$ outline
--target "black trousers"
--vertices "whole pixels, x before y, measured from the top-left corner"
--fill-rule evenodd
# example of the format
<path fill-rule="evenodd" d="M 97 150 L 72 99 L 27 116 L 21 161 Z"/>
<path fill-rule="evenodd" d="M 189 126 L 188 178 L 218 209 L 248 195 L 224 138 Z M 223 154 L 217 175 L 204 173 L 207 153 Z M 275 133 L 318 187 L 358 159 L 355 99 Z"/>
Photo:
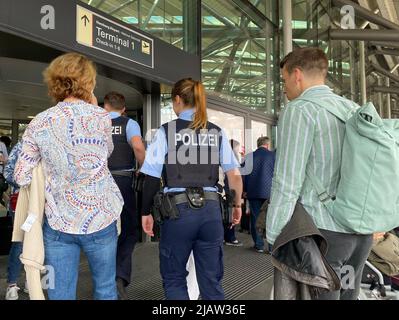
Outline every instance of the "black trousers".
<path fill-rule="evenodd" d="M 138 231 L 138 220 L 135 195 L 132 186 L 133 178 L 121 176 L 114 176 L 114 179 L 120 190 L 124 201 L 124 205 L 121 214 L 121 234 L 119 235 L 117 249 L 116 273 L 116 277 L 124 280 L 126 286 L 130 284 L 132 271 L 132 254 L 136 243 L 138 239 L 137 233 Z"/>

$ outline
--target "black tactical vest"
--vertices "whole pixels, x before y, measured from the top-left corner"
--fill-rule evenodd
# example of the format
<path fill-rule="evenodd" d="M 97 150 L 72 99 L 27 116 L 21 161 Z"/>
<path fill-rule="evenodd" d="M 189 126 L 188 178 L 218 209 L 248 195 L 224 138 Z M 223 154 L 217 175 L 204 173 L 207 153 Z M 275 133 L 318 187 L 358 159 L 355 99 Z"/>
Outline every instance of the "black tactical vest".
<path fill-rule="evenodd" d="M 168 151 L 165 160 L 165 164 L 163 170 L 163 178 L 167 187 L 214 187 L 217 183 L 219 179 L 219 170 L 220 160 L 219 154 L 222 140 L 221 129 L 211 122 L 207 122 L 207 129 L 199 129 L 195 131 L 189 128 L 192 122 L 186 120 L 178 119 L 163 125 L 165 131 L 168 147 Z"/>
<path fill-rule="evenodd" d="M 126 132 L 126 128 L 129 120 L 129 118 L 121 116 L 112 120 L 112 136 L 113 140 L 114 148 L 113 152 L 108 160 L 108 166 L 111 171 L 116 170 L 124 170 L 133 169 L 135 164 L 135 158 L 133 150 L 127 140 Z"/>

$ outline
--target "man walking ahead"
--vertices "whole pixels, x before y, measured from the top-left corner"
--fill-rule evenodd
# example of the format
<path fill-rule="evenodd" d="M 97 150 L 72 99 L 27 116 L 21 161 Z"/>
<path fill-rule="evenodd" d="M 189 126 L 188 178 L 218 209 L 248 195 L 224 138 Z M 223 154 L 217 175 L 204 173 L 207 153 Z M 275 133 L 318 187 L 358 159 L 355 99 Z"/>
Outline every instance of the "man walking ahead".
<path fill-rule="evenodd" d="M 126 102 L 124 96 L 116 92 L 109 92 L 104 99 L 104 109 L 109 112 L 112 122 L 112 135 L 114 147 L 114 151 L 108 161 L 109 168 L 123 196 L 124 204 L 121 214 L 121 233 L 118 239 L 116 269 L 117 287 L 120 300 L 128 300 L 126 288 L 130 283 L 132 268 L 132 255 L 137 239 L 137 233 L 138 221 L 135 194 L 132 187 L 134 178 L 134 170 L 136 159 L 140 167 L 144 161 L 145 155 L 145 149 L 142 141 L 140 128 L 137 122 L 122 115 L 126 109 Z"/>
<path fill-rule="evenodd" d="M 329 248 L 326 259 L 340 277 L 342 266 L 352 267 L 355 273 L 355 284 L 341 290 L 321 295 L 319 299 L 358 299 L 362 271 L 372 245 L 372 236 L 351 234 L 344 228 L 338 225 L 324 207 L 306 174 L 307 169 L 319 178 L 329 195 L 335 195 L 337 190 L 340 177 L 341 156 L 345 131 L 345 124 L 316 103 L 323 104 L 347 112 L 358 106 L 353 102 L 338 96 L 325 84 L 328 68 L 328 59 L 322 50 L 317 48 L 301 48 L 287 55 L 280 64 L 285 85 L 285 92 L 290 102 L 283 111 L 278 126 L 278 140 L 276 164 L 272 187 L 271 201 L 267 215 L 267 238 L 269 243 L 273 244 L 285 225 L 290 221 L 295 205 L 298 200 L 310 215 L 329 243 Z"/>
<path fill-rule="evenodd" d="M 246 157 L 252 157 L 253 161 L 253 171 L 248 175 L 244 176 L 244 191 L 249 202 L 251 211 L 251 233 L 254 243 L 254 247 L 258 253 L 264 253 L 264 244 L 263 235 L 256 228 L 256 222 L 259 216 L 261 207 L 265 201 L 269 201 L 275 160 L 275 153 L 269 150 L 270 146 L 270 139 L 267 137 L 259 137 L 257 140 L 257 150 Z"/>

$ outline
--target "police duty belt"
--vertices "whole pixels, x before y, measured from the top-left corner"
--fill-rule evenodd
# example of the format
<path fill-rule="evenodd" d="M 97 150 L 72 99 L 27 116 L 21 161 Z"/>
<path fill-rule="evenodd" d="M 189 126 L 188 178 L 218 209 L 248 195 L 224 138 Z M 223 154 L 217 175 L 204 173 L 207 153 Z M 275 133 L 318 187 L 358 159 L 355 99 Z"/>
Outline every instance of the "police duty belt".
<path fill-rule="evenodd" d="M 187 194 L 185 193 L 181 193 L 174 195 L 174 201 L 176 205 L 185 203 L 190 202 L 190 199 L 189 199 Z M 211 200 L 220 201 L 220 195 L 216 192 L 211 192 L 205 191 L 204 194 L 204 199 L 202 200 Z"/>

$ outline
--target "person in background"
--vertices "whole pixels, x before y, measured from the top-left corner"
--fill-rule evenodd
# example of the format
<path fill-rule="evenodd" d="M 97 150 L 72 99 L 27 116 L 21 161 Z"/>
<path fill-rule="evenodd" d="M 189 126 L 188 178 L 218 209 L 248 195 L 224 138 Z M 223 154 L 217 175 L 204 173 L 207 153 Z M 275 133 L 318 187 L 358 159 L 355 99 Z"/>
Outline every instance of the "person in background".
<path fill-rule="evenodd" d="M 10 249 L 8 262 L 7 277 L 7 287 L 5 299 L 8 300 L 18 300 L 19 298 L 18 292 L 20 289 L 17 284 L 17 281 L 21 274 L 22 264 L 19 257 L 22 253 L 22 242 L 13 242 Z M 4 170 L 4 176 L 8 183 L 11 187 L 11 194 L 10 199 L 11 199 L 8 211 L 12 218 L 14 218 L 17 196 L 18 198 L 19 187 L 16 183 L 14 179 L 14 172 L 15 166 L 22 149 L 22 143 L 18 142 L 11 151 L 9 157 L 7 164 Z M 28 293 L 28 289 L 26 283 L 24 289 L 25 293 Z"/>
<path fill-rule="evenodd" d="M 3 142 L 0 141 L 0 174 L 2 177 L 4 170 L 4 168 L 7 162 L 8 158 L 8 152 L 6 146 Z M 0 205 L 6 207 L 7 198 L 6 196 L 6 192 L 8 188 L 8 186 L 5 180 L 6 179 L 1 178 L 2 182 L 0 186 Z"/>
<path fill-rule="evenodd" d="M 230 223 L 225 223 L 224 228 L 224 241 L 225 245 L 232 246 L 240 247 L 244 244 L 236 238 L 235 230 L 235 226 Z M 229 141 L 234 154 L 238 162 L 241 163 L 240 144 L 237 140 L 231 139 Z M 228 182 L 227 175 L 225 175 L 224 184 L 224 191 L 226 195 L 230 191 Z M 232 210 L 230 207 L 228 210 Z"/>
<path fill-rule="evenodd" d="M 6 147 L 8 153 L 10 153 L 11 149 L 11 145 L 12 141 L 10 137 L 6 136 L 1 136 L 0 139 L 1 143 L 2 141 Z"/>
<path fill-rule="evenodd" d="M 257 141 L 257 150 L 247 156 L 247 157 L 252 157 L 253 165 L 252 172 L 249 174 L 244 176 L 244 191 L 248 200 L 250 205 L 251 214 L 250 225 L 251 233 L 254 243 L 254 247 L 257 252 L 262 253 L 264 252 L 264 244 L 263 235 L 259 233 L 256 227 L 256 221 L 258 218 L 263 203 L 270 200 L 270 196 L 275 160 L 275 153 L 269 150 L 270 146 L 270 139 L 267 137 L 260 137 Z"/>
<path fill-rule="evenodd" d="M 45 176 L 45 216 L 43 230 L 45 253 L 45 264 L 54 267 L 54 287 L 48 290 L 49 300 L 75 300 L 79 270 L 80 252 L 85 252 L 92 275 L 94 298 L 100 300 L 117 300 L 116 281 L 117 220 L 123 208 L 123 198 L 108 168 L 108 158 L 113 152 L 112 125 L 108 112 L 92 103 L 97 103 L 93 93 L 96 83 L 96 71 L 94 63 L 81 54 L 75 53 L 67 53 L 53 60 L 43 73 L 50 97 L 56 102 L 55 106 L 37 115 L 28 126 L 23 136 L 22 150 L 14 171 L 15 182 L 22 188 L 26 187 L 31 183 L 33 169 L 41 162 Z"/>
<path fill-rule="evenodd" d="M 143 143 L 139 124 L 135 121 L 123 115 L 126 109 L 126 102 L 124 96 L 116 92 L 109 92 L 104 99 L 104 108 L 109 114 L 112 120 L 112 134 L 114 150 L 108 161 L 108 167 L 116 182 L 122 194 L 124 200 L 124 204 L 121 216 L 121 233 L 118 238 L 116 273 L 116 279 L 119 298 L 122 300 L 128 300 L 126 288 L 131 282 L 132 264 L 132 256 L 134 248 L 138 238 L 137 234 L 138 230 L 138 219 L 135 194 L 133 189 L 134 171 L 136 164 L 136 159 L 140 167 L 143 164 L 145 156 L 145 148 Z"/>
<path fill-rule="evenodd" d="M 1 140 L 0 142 L 0 162 L 4 165 L 5 165 L 8 159 L 8 151 L 6 146 Z M 0 167 L 0 174 L 2 174 L 4 169 L 3 167 Z"/>

